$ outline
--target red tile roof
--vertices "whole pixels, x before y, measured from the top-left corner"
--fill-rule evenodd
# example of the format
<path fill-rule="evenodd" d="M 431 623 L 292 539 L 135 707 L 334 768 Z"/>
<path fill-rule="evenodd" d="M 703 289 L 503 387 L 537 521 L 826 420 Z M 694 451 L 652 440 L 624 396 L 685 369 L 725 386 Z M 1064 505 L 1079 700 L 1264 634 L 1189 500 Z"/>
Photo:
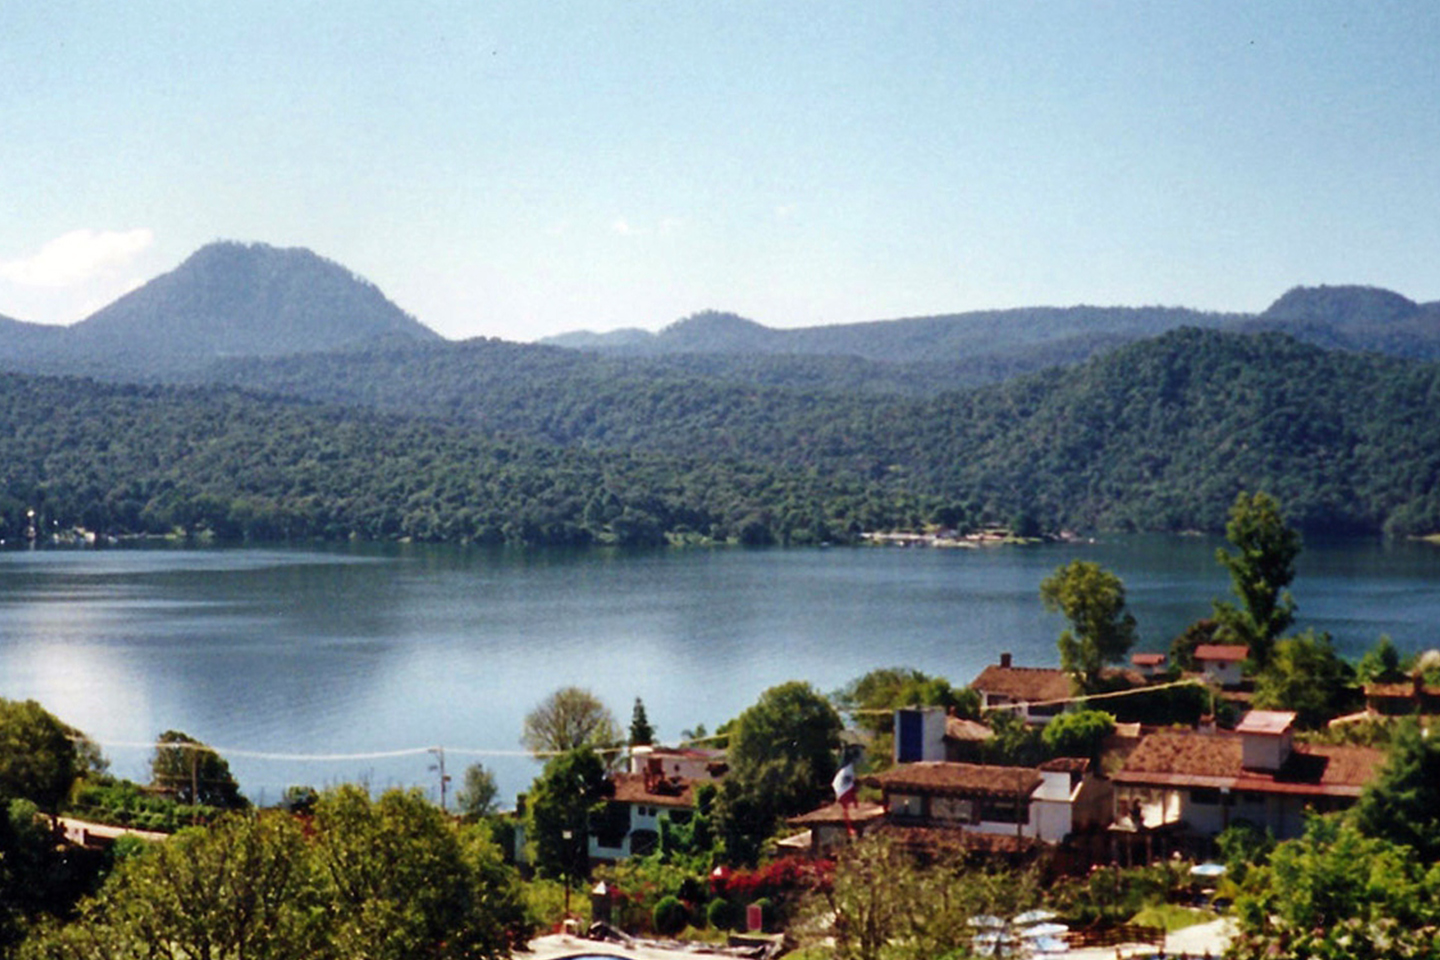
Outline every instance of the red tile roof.
<path fill-rule="evenodd" d="M 789 819 L 788 824 L 799 826 L 845 824 L 847 820 L 842 806 L 837 802 Z M 884 817 L 885 809 L 883 805 L 871 802 L 858 802 L 850 808 L 848 822 L 854 824 L 864 824 Z"/>
<path fill-rule="evenodd" d="M 1248 647 L 1244 645 L 1232 645 L 1202 644 L 1195 647 L 1194 658 L 1198 661 L 1234 662 L 1241 662 L 1247 659 L 1249 655 Z"/>
<path fill-rule="evenodd" d="M 1034 768 L 985 765 L 940 761 L 924 761 L 897 765 L 882 773 L 863 778 L 864 783 L 890 791 L 907 791 L 921 794 L 1003 796 L 1012 797 L 1019 793 L 1030 794 L 1043 782 L 1040 775 Z"/>
<path fill-rule="evenodd" d="M 1242 768 L 1243 734 L 1221 731 L 1210 733 L 1164 730 L 1146 735 L 1111 778 L 1118 784 L 1176 787 L 1205 787 L 1270 793 L 1356 797 L 1376 772 L 1385 758 L 1382 751 L 1367 747 L 1345 746 L 1297 745 L 1281 769 L 1273 773 Z"/>
<path fill-rule="evenodd" d="M 1131 660 L 1132 664 L 1139 666 L 1158 666 L 1164 664 L 1167 659 L 1167 655 L 1162 653 L 1137 653 L 1132 655 Z"/>
<path fill-rule="evenodd" d="M 980 692 L 1030 702 L 1039 702 L 1069 698 L 1073 694 L 1071 676 L 1062 670 L 1050 668 L 1005 667 L 990 664 L 970 683 L 970 688 Z"/>
<path fill-rule="evenodd" d="M 693 785 L 691 781 L 678 778 L 663 779 L 653 784 L 653 789 L 647 789 L 646 775 L 634 773 L 616 773 L 611 776 L 613 795 L 608 798 L 616 802 L 684 808 L 694 808 Z"/>
<path fill-rule="evenodd" d="M 945 738 L 963 742 L 981 742 L 992 739 L 995 735 L 992 729 L 984 724 L 973 720 L 953 716 L 946 719 Z"/>

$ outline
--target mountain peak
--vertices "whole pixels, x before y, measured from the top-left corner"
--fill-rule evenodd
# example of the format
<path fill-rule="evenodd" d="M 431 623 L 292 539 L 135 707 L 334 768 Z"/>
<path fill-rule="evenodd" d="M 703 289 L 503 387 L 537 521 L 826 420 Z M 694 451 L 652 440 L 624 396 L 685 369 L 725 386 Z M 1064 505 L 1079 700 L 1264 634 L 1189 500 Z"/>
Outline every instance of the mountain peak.
<path fill-rule="evenodd" d="M 375 285 L 305 248 L 279 248 L 265 244 L 222 241 L 203 246 L 173 270 L 136 289 L 73 327 L 76 338 L 91 347 L 109 349 L 125 355 L 150 357 L 260 355 L 324 351 L 398 336 L 416 340 L 436 340 L 441 338 L 386 298 Z"/>
<path fill-rule="evenodd" d="M 1381 288 L 1357 285 L 1321 286 L 1315 287 L 1296 286 L 1277 299 L 1259 318 L 1266 321 L 1320 321 L 1346 326 L 1391 323 L 1409 318 L 1419 311 L 1419 305 L 1400 294 Z"/>

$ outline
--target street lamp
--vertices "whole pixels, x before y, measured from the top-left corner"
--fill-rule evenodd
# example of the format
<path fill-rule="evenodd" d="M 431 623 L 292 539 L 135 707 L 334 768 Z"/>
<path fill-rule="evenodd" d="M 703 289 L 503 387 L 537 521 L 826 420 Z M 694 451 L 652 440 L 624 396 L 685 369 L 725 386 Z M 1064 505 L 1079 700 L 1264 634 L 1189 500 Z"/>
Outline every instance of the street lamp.
<path fill-rule="evenodd" d="M 567 923 L 570 918 L 570 886 L 573 851 L 569 844 L 573 840 L 574 834 L 570 828 L 562 829 L 562 837 L 565 842 L 566 855 L 564 863 L 563 877 L 564 881 L 564 919 Z"/>

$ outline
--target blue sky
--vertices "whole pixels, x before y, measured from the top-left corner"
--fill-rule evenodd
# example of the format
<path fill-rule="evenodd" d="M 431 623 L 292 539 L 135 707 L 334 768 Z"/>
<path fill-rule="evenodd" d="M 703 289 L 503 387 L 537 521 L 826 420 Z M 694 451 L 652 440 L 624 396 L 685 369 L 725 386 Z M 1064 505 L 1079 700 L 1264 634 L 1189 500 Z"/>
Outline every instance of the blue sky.
<path fill-rule="evenodd" d="M 1440 296 L 1440 4 L 1415 2 L 1023 2 L 836 4 L 755 2 L 163 3 L 70 3 L 6 4 L 0 53 L 0 314 L 34 322 L 71 323 L 218 238 L 307 247 L 352 269 L 444 336 L 528 340 L 570 329 L 657 328 L 700 309 L 729 309 L 771 326 L 789 327 L 1028 305 L 1158 304 L 1257 312 L 1294 284 L 1373 283 L 1425 302 Z"/>

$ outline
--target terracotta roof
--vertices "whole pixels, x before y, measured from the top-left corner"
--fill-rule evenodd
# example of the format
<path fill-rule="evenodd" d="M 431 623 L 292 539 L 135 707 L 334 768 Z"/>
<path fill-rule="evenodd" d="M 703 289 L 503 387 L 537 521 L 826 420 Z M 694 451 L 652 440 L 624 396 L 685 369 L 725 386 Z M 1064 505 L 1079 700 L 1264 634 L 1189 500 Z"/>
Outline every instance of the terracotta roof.
<path fill-rule="evenodd" d="M 1137 653 L 1132 655 L 1131 660 L 1132 664 L 1139 666 L 1156 666 L 1164 664 L 1167 659 L 1167 655 L 1162 653 Z"/>
<path fill-rule="evenodd" d="M 847 822 L 843 807 L 837 802 L 786 820 L 790 824 L 796 826 L 843 824 Z M 883 805 L 870 802 L 858 802 L 850 808 L 848 822 L 854 824 L 862 824 L 884 817 L 885 809 Z"/>
<path fill-rule="evenodd" d="M 1237 733 L 1270 736 L 1280 736 L 1292 727 L 1297 715 L 1292 711 L 1252 710 L 1246 714 L 1235 729 Z"/>
<path fill-rule="evenodd" d="M 990 664 L 970 683 L 970 688 L 977 691 L 1031 702 L 1064 699 L 1072 696 L 1072 681 L 1068 673 L 1055 668 L 1004 667 Z"/>
<path fill-rule="evenodd" d="M 1014 796 L 1018 793 L 1030 794 L 1043 782 L 1040 775 L 1034 768 L 987 765 L 940 761 L 923 761 L 898 765 L 882 773 L 862 778 L 866 784 L 889 790 L 912 791 L 925 794 Z"/>
<path fill-rule="evenodd" d="M 1090 765 L 1090 760 L 1086 758 L 1074 757 L 1061 757 L 1052 759 L 1041 764 L 1038 769 L 1049 772 L 1053 771 L 1083 774 Z"/>
<path fill-rule="evenodd" d="M 614 794 L 608 798 L 616 802 L 685 808 L 694 808 L 693 782 L 680 778 L 662 779 L 652 785 L 654 789 L 646 789 L 646 775 L 633 773 L 613 773 L 610 780 Z"/>
<path fill-rule="evenodd" d="M 992 729 L 980 722 L 964 718 L 950 716 L 946 720 L 945 738 L 963 742 L 980 742 L 992 739 L 995 735 Z"/>
<path fill-rule="evenodd" d="M 1225 788 L 1247 791 L 1309 795 L 1358 796 L 1364 784 L 1371 779 L 1383 761 L 1384 753 L 1373 748 L 1354 746 L 1297 745 L 1281 769 L 1275 772 L 1243 769 L 1243 734 L 1221 731 L 1211 733 L 1165 730 L 1147 735 L 1111 777 L 1116 784 Z"/>
<path fill-rule="evenodd" d="M 1195 647 L 1194 658 L 1198 661 L 1212 661 L 1241 662 L 1247 659 L 1249 655 L 1248 647 L 1244 645 L 1230 645 L 1202 644 Z"/>
<path fill-rule="evenodd" d="M 1363 685 L 1364 695 L 1368 697 L 1411 699 L 1419 695 L 1434 697 L 1440 696 L 1440 686 L 1426 685 L 1419 685 L 1412 681 L 1394 683 L 1372 683 Z"/>

